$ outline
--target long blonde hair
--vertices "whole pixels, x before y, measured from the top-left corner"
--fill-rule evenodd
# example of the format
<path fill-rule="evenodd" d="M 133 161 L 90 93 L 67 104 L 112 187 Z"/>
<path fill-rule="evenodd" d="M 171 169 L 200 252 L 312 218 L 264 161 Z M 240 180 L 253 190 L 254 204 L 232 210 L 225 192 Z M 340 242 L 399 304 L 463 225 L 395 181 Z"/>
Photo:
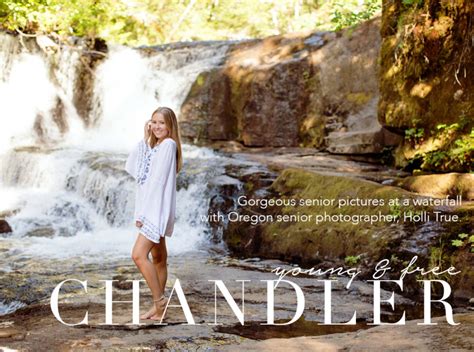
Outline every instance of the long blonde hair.
<path fill-rule="evenodd" d="M 176 143 L 177 148 L 176 163 L 176 172 L 178 173 L 181 169 L 183 164 L 181 142 L 179 128 L 176 116 L 174 112 L 171 108 L 165 107 L 159 107 L 151 114 L 152 119 L 154 115 L 160 113 L 164 118 L 165 124 L 169 132 L 169 137 L 173 139 Z M 152 148 L 156 146 L 158 140 L 155 135 L 151 132 L 149 139 L 149 144 Z"/>

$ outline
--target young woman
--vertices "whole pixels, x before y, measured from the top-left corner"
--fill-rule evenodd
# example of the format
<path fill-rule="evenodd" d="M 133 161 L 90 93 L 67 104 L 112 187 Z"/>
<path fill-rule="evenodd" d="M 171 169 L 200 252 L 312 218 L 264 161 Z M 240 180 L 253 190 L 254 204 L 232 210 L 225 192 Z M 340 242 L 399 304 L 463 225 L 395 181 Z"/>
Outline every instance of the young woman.
<path fill-rule="evenodd" d="M 177 120 L 173 111 L 166 107 L 160 107 L 152 113 L 151 119 L 146 122 L 145 126 L 144 137 L 129 155 L 125 167 L 126 171 L 133 176 L 137 183 L 134 218 L 136 225 L 139 229 L 139 233 L 132 251 L 132 258 L 145 279 L 152 293 L 154 303 L 148 312 L 141 316 L 141 319 L 161 320 L 167 301 L 164 295 L 167 278 L 167 253 L 165 236 L 172 236 L 175 218 L 176 192 L 176 175 L 182 167 L 182 151 Z M 152 263 L 149 259 L 149 252 L 152 256 Z"/>

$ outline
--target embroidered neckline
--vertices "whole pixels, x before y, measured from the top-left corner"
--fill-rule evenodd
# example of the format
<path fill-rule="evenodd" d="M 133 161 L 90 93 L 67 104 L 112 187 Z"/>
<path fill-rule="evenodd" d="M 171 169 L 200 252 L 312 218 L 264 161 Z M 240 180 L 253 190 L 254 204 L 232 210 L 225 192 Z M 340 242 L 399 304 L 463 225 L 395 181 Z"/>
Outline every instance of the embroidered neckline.
<path fill-rule="evenodd" d="M 159 143 L 158 143 L 152 148 L 150 149 L 154 149 L 160 146 L 165 140 L 170 139 L 174 141 L 172 138 L 168 137 L 164 139 Z"/>
<path fill-rule="evenodd" d="M 140 142 L 139 149 L 137 161 L 137 178 L 136 182 L 141 185 L 144 184 L 148 176 L 150 170 L 151 158 L 155 154 L 166 139 L 170 139 L 174 141 L 172 138 L 166 138 L 162 141 L 156 145 L 152 148 L 143 140 Z"/>

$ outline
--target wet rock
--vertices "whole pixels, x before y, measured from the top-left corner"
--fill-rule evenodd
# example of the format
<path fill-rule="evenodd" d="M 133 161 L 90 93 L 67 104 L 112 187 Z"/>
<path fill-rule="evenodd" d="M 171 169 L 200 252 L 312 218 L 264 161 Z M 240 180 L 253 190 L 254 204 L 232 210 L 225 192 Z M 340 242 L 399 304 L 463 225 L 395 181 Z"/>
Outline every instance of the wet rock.
<path fill-rule="evenodd" d="M 43 237 L 50 238 L 54 237 L 55 231 L 53 228 L 49 227 L 39 227 L 41 228 L 37 228 L 27 233 L 26 232 L 26 236 L 31 237 Z"/>
<path fill-rule="evenodd" d="M 247 164 L 240 162 L 236 164 L 229 164 L 225 166 L 225 170 L 226 174 L 215 177 L 208 184 L 211 195 L 209 205 L 208 215 L 212 221 L 209 221 L 211 232 L 211 237 L 215 243 L 221 242 L 224 229 L 228 227 L 229 222 L 227 214 L 237 208 L 238 198 L 243 195 L 251 196 L 252 194 L 257 193 L 262 197 L 267 189 L 272 183 L 275 177 L 273 173 L 260 166 L 256 167 L 252 164 Z"/>
<path fill-rule="evenodd" d="M 217 68 L 210 71 L 200 73 L 190 90 L 184 102 L 181 107 L 180 118 L 180 124 L 181 134 L 184 139 L 197 144 L 203 141 L 222 140 L 231 140 L 237 137 L 237 122 L 232 112 L 230 102 L 230 79 L 221 68 Z"/>
<path fill-rule="evenodd" d="M 195 350 L 196 346 L 211 350 L 221 350 L 223 345 L 237 345 L 246 340 L 243 336 L 258 335 L 267 338 L 338 332 L 334 327 L 317 327 L 317 322 L 322 322 L 323 314 L 321 309 L 324 298 L 323 285 L 317 282 L 317 277 L 296 277 L 291 279 L 304 291 L 306 301 L 304 318 L 291 329 L 268 329 L 267 333 L 255 331 L 261 322 L 265 321 L 267 312 L 267 289 L 264 280 L 277 279 L 276 275 L 269 271 L 276 266 L 288 267 L 284 262 L 255 260 L 245 262 L 222 256 L 213 257 L 203 252 L 191 252 L 186 255 L 169 256 L 167 296 L 175 279 L 179 278 L 191 311 L 198 325 L 187 325 L 181 308 L 170 306 L 165 318 L 166 326 L 159 326 L 150 321 L 141 320 L 142 325 L 131 325 L 132 313 L 131 292 L 124 292 L 114 289 L 113 296 L 113 325 L 104 325 L 104 282 L 99 281 L 116 276 L 131 276 L 137 279 L 138 272 L 130 260 L 117 261 L 112 266 L 94 263 L 77 265 L 68 258 L 61 262 L 35 258 L 35 266 L 29 266 L 28 275 L 44 275 L 36 284 L 42 285 L 45 292 L 41 303 L 20 309 L 3 317 L 4 321 L 12 321 L 15 329 L 29 332 L 22 341 L 8 340 L 8 349 L 37 350 L 37 346 L 48 346 L 48 350 L 70 349 L 74 346 L 93 350 L 142 348 L 158 348 L 177 350 Z M 352 283 L 356 287 L 366 287 L 357 290 L 357 295 L 348 295 L 344 288 L 347 278 L 340 278 L 342 284 L 336 285 L 332 295 L 333 308 L 333 322 L 343 322 L 350 318 L 349 313 L 355 309 L 360 323 L 367 322 L 372 314 L 372 305 L 369 301 L 371 290 L 369 284 L 359 281 Z M 210 278 L 223 280 L 238 302 L 240 298 L 241 283 L 236 281 L 243 278 L 251 280 L 245 283 L 245 327 L 239 329 L 237 319 L 223 296 L 217 294 L 218 322 L 221 326 L 214 326 L 214 286 Z M 78 268 L 88 282 L 87 295 L 80 284 L 65 284 L 61 290 L 60 314 L 64 321 L 71 323 L 80 322 L 88 311 L 88 325 L 72 327 L 61 324 L 51 315 L 50 295 L 55 284 L 60 282 L 72 272 L 77 272 Z M 295 313 L 295 294 L 283 286 L 276 290 L 275 322 L 289 321 Z M 147 309 L 153 300 L 143 282 L 140 292 L 140 311 Z M 174 291 L 171 304 L 180 303 Z M 9 277 L 5 281 L 17 283 L 17 279 Z M 396 294 L 396 303 L 401 301 Z"/>
<path fill-rule="evenodd" d="M 21 210 L 18 208 L 14 209 L 12 209 L 1 211 L 0 212 L 0 219 L 4 220 L 7 216 L 8 217 L 12 216 L 16 214 Z"/>
<path fill-rule="evenodd" d="M 121 290 L 131 290 L 133 286 L 132 278 L 128 277 L 127 277 L 124 275 L 117 275 L 113 277 L 113 280 L 119 280 L 113 282 L 113 287 L 114 287 Z"/>
<path fill-rule="evenodd" d="M 246 148 L 241 151 L 234 151 L 233 155 L 237 157 L 242 157 L 265 165 L 272 171 L 280 172 L 287 168 L 299 168 L 331 176 L 340 176 L 355 177 L 378 182 L 382 182 L 387 179 L 392 180 L 410 175 L 406 172 L 393 169 L 379 164 L 377 160 L 372 159 L 366 155 L 361 155 L 357 157 L 353 155 L 339 155 L 329 154 L 325 152 L 316 152 L 311 148 Z"/>
<path fill-rule="evenodd" d="M 84 39 L 80 38 L 80 47 L 82 50 L 80 58 L 80 64 L 76 65 L 75 72 L 77 78 L 74 82 L 73 95 L 73 103 L 79 115 L 84 122 L 86 126 L 93 126 L 97 121 L 91 120 L 93 107 L 95 80 L 95 70 L 97 67 L 107 56 L 106 54 L 108 50 L 107 45 L 103 40 L 98 38 L 92 39 Z"/>
<path fill-rule="evenodd" d="M 406 325 L 394 327 L 390 326 L 380 326 L 361 331 L 314 337 L 302 337 L 286 339 L 272 339 L 261 341 L 250 340 L 244 341 L 238 345 L 222 346 L 221 351 L 260 351 L 264 350 L 287 351 L 309 350 L 314 351 L 374 351 L 378 350 L 389 351 L 417 351 L 424 350 L 428 351 L 439 350 L 440 346 L 444 346 L 450 350 L 459 350 L 466 351 L 471 350 L 474 343 L 474 338 L 471 332 L 474 326 L 474 314 L 459 314 L 454 316 L 454 321 L 462 323 L 457 326 L 451 326 L 446 323 L 445 317 L 434 318 L 433 322 L 438 326 L 426 325 L 417 325 L 421 320 L 408 321 Z"/>
<path fill-rule="evenodd" d="M 0 219 L 0 233 L 11 233 L 12 231 L 12 229 L 6 220 L 2 219 Z"/>
<path fill-rule="evenodd" d="M 11 327 L 4 328 L 0 327 L 0 339 L 5 339 L 22 340 L 25 338 L 25 332 L 14 328 L 9 328 Z"/>
<path fill-rule="evenodd" d="M 242 188 L 242 182 L 237 179 L 230 177 L 226 175 L 222 175 L 214 178 L 209 181 L 209 187 L 215 187 L 219 188 L 221 194 L 228 196 L 232 195 L 233 194 L 237 191 Z"/>

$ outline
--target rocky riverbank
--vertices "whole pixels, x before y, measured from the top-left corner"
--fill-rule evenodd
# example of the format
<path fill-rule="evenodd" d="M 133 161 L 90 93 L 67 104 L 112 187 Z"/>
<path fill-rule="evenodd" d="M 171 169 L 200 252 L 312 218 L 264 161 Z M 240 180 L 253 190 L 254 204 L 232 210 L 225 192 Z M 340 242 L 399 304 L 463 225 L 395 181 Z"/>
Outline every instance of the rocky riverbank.
<path fill-rule="evenodd" d="M 442 318 L 434 319 L 441 325 L 420 327 L 412 320 L 404 327 L 390 328 L 391 333 L 387 334 L 387 327 L 371 328 L 368 324 L 373 320 L 372 287 L 367 283 L 357 280 L 346 290 L 347 278 L 339 278 L 333 289 L 333 322 L 346 322 L 357 309 L 357 326 L 321 326 L 323 320 L 323 287 L 316 277 L 299 276 L 290 279 L 302 289 L 306 302 L 303 318 L 289 326 L 273 327 L 259 325 L 266 322 L 267 297 L 266 286 L 261 280 L 276 280 L 277 276 L 269 271 L 276 267 L 288 269 L 293 268 L 281 262 L 255 259 L 249 260 L 238 260 L 225 256 L 195 252 L 179 257 L 172 256 L 169 261 L 168 296 L 174 280 L 179 279 L 197 325 L 187 325 L 182 308 L 170 307 L 167 313 L 164 326 L 159 326 L 152 322 L 142 321 L 143 325 L 131 325 L 132 310 L 131 303 L 113 303 L 113 325 L 104 325 L 104 283 L 98 280 L 119 280 L 114 284 L 113 301 L 126 301 L 131 299 L 131 284 L 125 280 L 140 279 L 140 275 L 130 261 L 120 261 L 99 271 L 96 264 L 83 265 L 70 272 L 57 273 L 48 279 L 53 286 L 67 278 L 87 280 L 88 289 L 87 294 L 78 286 L 65 284 L 60 297 L 59 311 L 63 320 L 70 324 L 80 322 L 88 311 L 88 325 L 68 326 L 61 324 L 51 313 L 48 296 L 33 305 L 2 317 L 0 328 L 0 346 L 23 351 L 32 351 L 136 349 L 160 349 L 193 350 L 197 348 L 210 351 L 236 348 L 254 350 L 277 343 L 281 347 L 306 345 L 310 348 L 327 345 L 333 348 L 341 348 L 354 341 L 361 349 L 374 343 L 374 336 L 378 336 L 378 343 L 393 337 L 394 332 L 399 339 L 405 339 L 415 332 L 417 338 L 406 345 L 409 350 L 419 350 L 419 343 L 435 337 L 441 341 L 450 336 L 445 345 L 455 348 L 465 348 L 472 343 L 467 333 L 474 325 L 473 314 L 455 315 L 455 319 L 463 324 L 457 327 L 448 327 Z M 220 325 L 214 325 L 214 284 L 208 280 L 223 280 L 233 295 L 239 308 L 241 303 L 241 283 L 234 280 L 252 280 L 245 283 L 245 325 L 241 325 L 221 295 L 217 292 L 217 320 Z M 275 322 L 288 322 L 295 315 L 296 297 L 290 286 L 281 283 L 275 291 Z M 396 295 L 396 304 L 406 310 L 408 319 L 419 317 L 420 310 L 413 301 Z M 392 313 L 389 307 L 382 306 L 382 321 L 397 321 L 401 312 Z M 141 310 L 145 309 L 151 301 L 149 290 L 141 285 Z M 179 304 L 175 293 L 170 304 Z M 382 291 L 383 297 L 388 297 L 389 292 Z M 308 335 L 321 337 L 298 337 Z"/>
<path fill-rule="evenodd" d="M 472 247 L 469 237 L 474 216 L 474 202 L 470 191 L 474 186 L 474 176 L 469 174 L 449 174 L 412 176 L 377 164 L 358 162 L 347 157 L 308 153 L 304 149 L 288 148 L 249 150 L 233 145 L 226 145 L 235 158 L 244 158 L 266 164 L 271 172 L 249 175 L 247 168 L 240 168 L 236 165 L 226 168 L 227 190 L 221 199 L 210 207 L 210 214 L 220 211 L 224 214 L 235 213 L 244 221 L 226 221 L 210 224 L 218 231 L 233 254 L 242 257 L 274 258 L 308 266 L 319 265 L 329 267 L 353 264 L 358 266 L 368 278 L 375 263 L 385 258 L 390 260 L 396 274 L 404 268 L 414 256 L 418 257 L 417 265 L 427 268 L 439 266 L 445 269 L 452 265 L 462 271 L 460 275 L 445 278 L 453 286 L 455 302 L 465 306 L 473 294 Z M 353 199 L 382 201 L 383 205 L 338 207 L 334 204 L 304 206 L 286 205 L 263 208 L 253 205 L 239 205 L 238 199 L 243 196 L 247 199 L 310 199 Z M 324 213 L 329 216 L 364 217 L 383 215 L 395 217 L 395 221 L 376 221 L 371 223 L 344 221 L 325 222 L 318 224 L 302 218 L 316 217 Z M 405 293 L 410 294 L 421 294 L 420 285 L 412 278 L 406 280 Z M 407 201 L 403 204 L 389 204 L 394 199 Z M 283 216 L 295 220 L 287 221 L 276 221 Z M 256 219 L 253 224 L 250 219 Z"/>

